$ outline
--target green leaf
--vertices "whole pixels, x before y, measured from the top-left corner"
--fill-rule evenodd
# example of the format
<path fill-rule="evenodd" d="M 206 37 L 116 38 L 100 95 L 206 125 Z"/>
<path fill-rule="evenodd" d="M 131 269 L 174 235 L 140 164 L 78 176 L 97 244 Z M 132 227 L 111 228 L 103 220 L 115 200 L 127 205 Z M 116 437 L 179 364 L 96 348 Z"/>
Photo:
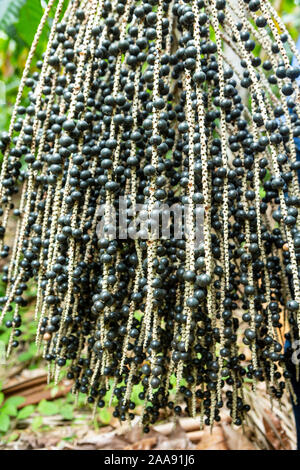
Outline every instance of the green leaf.
<path fill-rule="evenodd" d="M 60 409 L 60 413 L 63 418 L 67 420 L 72 420 L 74 416 L 73 413 L 73 406 L 69 404 L 64 404 Z"/>
<path fill-rule="evenodd" d="M 4 81 L 0 81 L 0 106 L 5 106 L 6 104 L 6 86 Z"/>
<path fill-rule="evenodd" d="M 176 377 L 173 373 L 170 378 L 170 384 L 174 386 L 176 383 Z"/>
<path fill-rule="evenodd" d="M 76 434 L 74 434 L 71 436 L 63 437 L 62 440 L 64 441 L 71 442 L 77 437 Z"/>
<path fill-rule="evenodd" d="M 12 38 L 17 40 L 22 44 L 30 47 L 44 12 L 42 4 L 46 3 L 39 0 L 26 0 L 26 3 L 22 7 L 19 12 L 18 22 L 14 24 L 13 28 L 15 33 Z M 52 8 L 47 22 L 40 37 L 35 56 L 39 58 L 44 51 L 47 45 L 51 19 L 54 14 L 55 8 Z M 66 9 L 69 2 L 64 2 L 61 17 Z M 58 5 L 56 0 L 54 5 Z"/>
<path fill-rule="evenodd" d="M 30 46 L 32 42 L 43 14 L 43 9 L 40 1 L 34 0 L 27 0 L 20 10 L 19 13 L 18 23 L 14 25 L 19 37 L 29 46 Z"/>
<path fill-rule="evenodd" d="M 42 426 L 43 422 L 43 418 L 40 416 L 36 416 L 33 420 L 32 424 L 31 425 L 32 430 L 36 431 Z"/>
<path fill-rule="evenodd" d="M 9 403 L 5 403 L 1 409 L 1 413 L 11 416 L 17 416 L 17 407 L 14 405 Z"/>
<path fill-rule="evenodd" d="M 102 424 L 109 424 L 111 419 L 111 413 L 105 408 L 104 408 L 100 410 L 99 414 L 100 420 Z"/>
<path fill-rule="evenodd" d="M 26 406 L 20 410 L 17 416 L 18 420 L 22 420 L 26 419 L 34 412 L 35 408 L 33 405 L 30 405 Z"/>
<path fill-rule="evenodd" d="M 74 394 L 70 393 L 72 392 L 67 392 L 69 393 L 65 396 L 64 400 L 67 404 L 68 403 L 74 404 L 75 402 L 75 398 Z"/>
<path fill-rule="evenodd" d="M 3 392 L 0 392 L 0 406 L 2 404 L 4 399 L 4 395 Z"/>
<path fill-rule="evenodd" d="M 7 26 L 14 23 L 18 20 L 19 14 L 21 7 L 25 4 L 26 0 L 1 0 L 0 3 L 0 29 L 5 30 Z"/>
<path fill-rule="evenodd" d="M 265 197 L 266 193 L 263 187 L 260 187 L 259 194 L 260 192 L 260 198 L 263 199 Z"/>
<path fill-rule="evenodd" d="M 140 321 L 143 315 L 142 314 L 140 310 L 136 310 L 134 314 L 134 317 L 139 321 Z"/>
<path fill-rule="evenodd" d="M 18 411 L 17 410 L 18 406 L 25 402 L 25 398 L 17 396 L 13 396 L 9 398 L 8 398 L 3 405 L 0 410 L 1 414 L 5 414 L 9 416 L 17 416 Z"/>
<path fill-rule="evenodd" d="M 38 410 L 40 414 L 47 416 L 49 416 L 54 415 L 59 413 L 59 409 L 58 405 L 54 402 L 46 401 L 47 400 L 43 400 L 39 403 L 38 408 Z"/>
<path fill-rule="evenodd" d="M 25 398 L 20 396 L 12 396 L 5 401 L 5 405 L 8 404 L 10 404 L 16 407 L 17 407 L 24 403 L 25 402 Z"/>
<path fill-rule="evenodd" d="M 22 353 L 18 356 L 18 361 L 20 362 L 24 362 L 29 360 L 36 356 L 37 348 L 35 343 L 31 343 L 28 350 Z"/>
<path fill-rule="evenodd" d="M 11 442 L 15 441 L 19 438 L 19 434 L 17 433 L 13 433 L 11 434 L 10 434 L 7 440 L 7 442 Z"/>
<path fill-rule="evenodd" d="M 6 432 L 7 432 L 10 426 L 10 419 L 8 415 L 0 412 L 0 431 L 5 433 Z"/>
<path fill-rule="evenodd" d="M 55 387 L 51 388 L 50 393 L 52 398 L 53 398 L 58 394 L 59 390 L 59 386 L 53 386 Z"/>

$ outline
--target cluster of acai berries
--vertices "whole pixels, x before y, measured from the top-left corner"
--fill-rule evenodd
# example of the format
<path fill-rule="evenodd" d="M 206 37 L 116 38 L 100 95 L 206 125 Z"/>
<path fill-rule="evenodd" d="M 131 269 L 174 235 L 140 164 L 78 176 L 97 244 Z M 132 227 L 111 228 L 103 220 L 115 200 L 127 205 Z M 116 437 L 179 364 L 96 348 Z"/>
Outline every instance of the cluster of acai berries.
<path fill-rule="evenodd" d="M 249 408 L 244 397 L 244 381 L 265 382 L 270 395 L 280 400 L 285 389 L 291 392 L 290 373 L 285 365 L 282 345 L 286 331 L 291 339 L 298 339 L 300 291 L 298 267 L 300 252 L 298 163 L 294 139 L 300 136 L 299 68 L 290 65 L 289 56 L 298 52 L 280 19 L 267 0 L 57 0 L 50 0 L 31 47 L 9 132 L 2 135 L 0 145 L 3 156 L 0 184 L 1 219 L 0 234 L 0 257 L 7 260 L 2 279 L 7 286 L 6 296 L 1 299 L 1 318 L 11 330 L 10 350 L 22 342 L 21 325 L 27 290 L 37 285 L 36 312 L 38 345 L 42 345 L 51 376 L 57 380 L 63 370 L 74 383 L 74 391 L 86 394 L 88 402 L 100 407 L 107 406 L 106 396 L 111 392 L 115 406 L 114 415 L 122 420 L 133 419 L 135 405 L 131 395 L 138 389 L 144 404 L 142 415 L 144 430 L 168 413 L 200 415 L 203 422 L 210 425 L 219 420 L 222 407 L 228 408 L 234 424 L 241 424 Z M 150 217 L 174 205 L 182 209 L 182 236 L 174 236 L 175 214 L 170 213 L 170 237 L 153 236 Z M 126 201 L 125 224 L 134 228 L 136 206 L 142 204 L 148 219 L 141 230 L 122 238 L 119 233 L 120 200 Z M 49 15 L 51 19 L 48 45 L 42 60 L 35 61 L 35 50 Z M 12 245 L 8 245 L 11 234 L 6 225 L 15 227 Z M 198 212 L 203 210 L 202 226 L 197 228 Z M 113 234 L 112 213 L 116 214 L 117 226 Z M 198 244 L 196 234 L 200 229 L 202 237 Z"/>

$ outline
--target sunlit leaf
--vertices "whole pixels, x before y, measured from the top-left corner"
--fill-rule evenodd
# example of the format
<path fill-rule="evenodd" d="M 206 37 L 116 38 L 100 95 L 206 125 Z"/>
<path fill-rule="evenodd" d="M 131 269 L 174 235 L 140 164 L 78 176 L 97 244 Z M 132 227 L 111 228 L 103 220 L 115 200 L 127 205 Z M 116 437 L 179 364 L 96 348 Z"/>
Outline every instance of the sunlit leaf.
<path fill-rule="evenodd" d="M 32 42 L 40 21 L 43 14 L 43 9 L 41 5 L 40 1 L 32 0 L 27 0 L 24 5 L 20 10 L 18 21 L 15 25 L 16 30 L 18 34 L 27 45 L 30 46 Z"/>
<path fill-rule="evenodd" d="M 43 422 L 43 418 L 40 416 L 36 416 L 33 420 L 31 426 L 32 430 L 36 431 L 42 426 Z"/>
<path fill-rule="evenodd" d="M 73 415 L 73 406 L 69 404 L 64 404 L 60 409 L 60 413 L 63 418 L 67 420 L 72 420 L 74 416 Z"/>
<path fill-rule="evenodd" d="M 0 412 L 0 431 L 3 432 L 7 432 L 9 428 L 10 424 L 10 419 L 8 415 Z"/>
<path fill-rule="evenodd" d="M 48 416 L 54 415 L 59 413 L 59 409 L 58 405 L 54 402 L 46 401 L 47 400 L 43 400 L 39 403 L 38 408 L 38 412 L 43 415 Z"/>
<path fill-rule="evenodd" d="M 25 398 L 20 396 L 11 396 L 13 397 L 9 397 L 6 401 L 5 404 L 11 404 L 16 407 L 17 407 L 24 403 L 25 402 Z"/>
<path fill-rule="evenodd" d="M 18 420 L 22 420 L 26 419 L 34 412 L 35 408 L 33 405 L 30 405 L 26 406 L 20 410 L 17 416 Z"/>
<path fill-rule="evenodd" d="M 100 420 L 102 424 L 109 424 L 109 423 L 111 419 L 111 414 L 107 409 L 103 408 L 99 413 Z"/>

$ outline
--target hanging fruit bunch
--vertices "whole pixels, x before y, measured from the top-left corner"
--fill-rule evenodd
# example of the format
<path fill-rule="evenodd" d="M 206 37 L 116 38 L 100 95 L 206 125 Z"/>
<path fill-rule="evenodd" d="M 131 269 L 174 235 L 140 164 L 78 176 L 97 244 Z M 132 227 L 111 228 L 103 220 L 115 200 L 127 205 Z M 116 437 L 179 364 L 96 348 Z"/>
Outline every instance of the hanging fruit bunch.
<path fill-rule="evenodd" d="M 114 415 L 122 420 L 134 418 L 133 392 L 137 386 L 144 405 L 142 419 L 146 433 L 163 411 L 199 415 L 208 426 L 219 420 L 221 407 L 228 407 L 234 424 L 241 424 L 249 408 L 242 393 L 244 381 L 265 382 L 270 396 L 280 400 L 285 389 L 292 392 L 282 348 L 283 333 L 288 330 L 291 340 L 298 339 L 300 293 L 298 267 L 300 240 L 298 209 L 300 205 L 295 139 L 300 136 L 300 105 L 297 81 L 300 69 L 290 65 L 289 52 L 300 58 L 292 39 L 268 0 L 142 0 L 49 0 L 28 57 L 9 131 L 1 136 L 2 163 L 0 186 L 1 215 L 0 256 L 7 259 L 2 278 L 8 288 L 1 302 L 1 318 L 11 330 L 9 349 L 17 347 L 28 285 L 37 284 L 36 308 L 37 342 L 49 364 L 49 376 L 58 380 L 61 371 L 67 370 L 67 377 L 74 380 L 74 391 L 86 394 L 88 402 L 103 408 L 106 394 L 110 393 L 116 404 Z M 187 209 L 181 238 L 174 235 L 175 215 L 170 214 L 170 237 L 156 237 L 151 231 L 151 217 L 163 208 L 174 206 Z M 142 203 L 148 220 L 135 236 L 122 236 L 112 229 L 111 213 L 120 221 L 120 199 L 126 202 L 125 225 L 137 224 L 135 208 Z M 34 61 L 36 47 L 49 14 L 52 18 L 48 44 L 42 61 Z M 11 247 L 5 229 L 11 218 L 17 222 Z M 202 207 L 201 242 L 196 244 L 197 214 Z M 27 106 L 20 106 L 24 92 L 27 97 Z M 102 219 L 103 232 L 96 229 Z"/>

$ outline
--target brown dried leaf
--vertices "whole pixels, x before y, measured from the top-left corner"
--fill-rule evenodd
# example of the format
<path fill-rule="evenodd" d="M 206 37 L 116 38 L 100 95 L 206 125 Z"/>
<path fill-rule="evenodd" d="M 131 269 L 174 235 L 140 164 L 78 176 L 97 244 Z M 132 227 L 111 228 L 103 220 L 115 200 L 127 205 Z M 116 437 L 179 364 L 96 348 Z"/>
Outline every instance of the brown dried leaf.
<path fill-rule="evenodd" d="M 244 433 L 242 428 L 235 428 L 230 425 L 226 423 L 222 423 L 222 427 L 223 431 L 226 441 L 227 448 L 230 450 L 255 450 L 254 446 Z"/>
<path fill-rule="evenodd" d="M 212 433 L 209 427 L 205 428 L 201 437 L 200 441 L 197 446 L 196 448 L 199 450 L 228 450 L 222 428 L 220 426 L 216 426 L 212 429 Z"/>
<path fill-rule="evenodd" d="M 169 435 L 172 431 L 174 427 L 174 423 L 172 422 L 165 422 L 167 423 L 163 423 L 155 426 L 152 428 L 159 433 L 165 435 L 165 436 Z"/>
<path fill-rule="evenodd" d="M 157 445 L 155 446 L 155 450 L 178 450 L 191 449 L 195 449 L 195 445 L 190 441 L 185 431 L 181 427 L 178 422 L 175 428 L 173 428 L 172 432 L 167 436 L 161 434 L 158 437 Z"/>
<path fill-rule="evenodd" d="M 131 445 L 124 447 L 123 451 L 124 450 L 150 450 L 153 448 L 157 441 L 157 437 L 150 437 L 148 438 L 142 439 L 138 441 Z"/>
<path fill-rule="evenodd" d="M 184 431 L 188 432 L 195 431 L 199 431 L 200 429 L 200 418 L 198 417 L 194 418 L 190 417 L 185 417 L 187 418 L 180 418 L 179 421 L 180 425 Z"/>
<path fill-rule="evenodd" d="M 115 430 L 113 430 L 106 432 L 96 432 L 90 429 L 84 436 L 76 440 L 76 445 L 81 449 L 87 446 L 92 446 L 96 449 L 110 450 L 121 449 L 126 445 L 126 442 L 122 439 L 116 436 Z"/>
<path fill-rule="evenodd" d="M 124 424 L 119 428 L 115 430 L 117 436 L 121 437 L 129 444 L 134 444 L 139 441 L 146 438 L 153 437 L 155 437 L 159 434 L 152 428 L 151 428 L 149 433 L 145 434 L 141 425 L 138 421 L 137 423 L 132 426 Z"/>
<path fill-rule="evenodd" d="M 205 432 L 204 430 L 198 430 L 196 431 L 191 431 L 187 433 L 187 436 L 191 442 L 195 442 L 196 443 L 200 441 L 202 439 Z"/>
<path fill-rule="evenodd" d="M 273 446 L 275 450 L 291 450 L 291 444 L 286 434 L 286 433 L 282 427 L 281 422 L 275 415 L 271 413 L 267 410 L 265 410 L 265 414 L 263 417 L 263 423 L 265 428 L 265 432 L 268 440 Z"/>

